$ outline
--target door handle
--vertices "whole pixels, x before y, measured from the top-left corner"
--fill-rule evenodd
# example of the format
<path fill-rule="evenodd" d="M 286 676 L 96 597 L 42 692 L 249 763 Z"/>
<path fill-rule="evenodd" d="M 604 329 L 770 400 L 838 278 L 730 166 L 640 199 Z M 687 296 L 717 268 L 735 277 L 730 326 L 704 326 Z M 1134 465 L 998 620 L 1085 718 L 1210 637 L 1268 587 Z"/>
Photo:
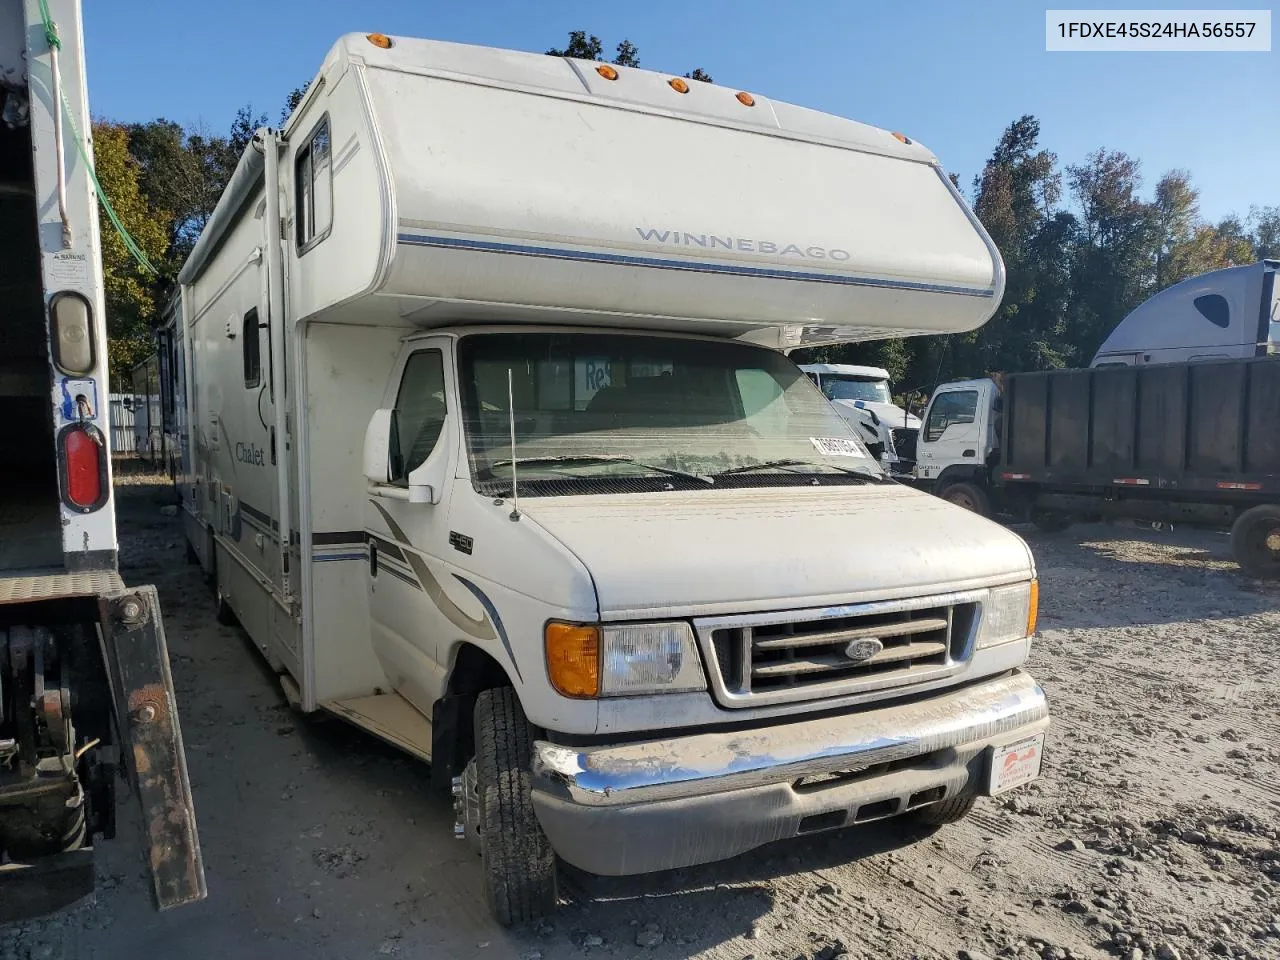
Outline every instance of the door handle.
<path fill-rule="evenodd" d="M 369 550 L 369 554 L 370 576 L 376 578 L 378 570 L 377 549 L 376 545 L 370 541 Z"/>
<path fill-rule="evenodd" d="M 976 456 L 976 451 L 973 449 L 967 449 L 962 452 L 962 456 L 966 458 L 971 458 Z"/>

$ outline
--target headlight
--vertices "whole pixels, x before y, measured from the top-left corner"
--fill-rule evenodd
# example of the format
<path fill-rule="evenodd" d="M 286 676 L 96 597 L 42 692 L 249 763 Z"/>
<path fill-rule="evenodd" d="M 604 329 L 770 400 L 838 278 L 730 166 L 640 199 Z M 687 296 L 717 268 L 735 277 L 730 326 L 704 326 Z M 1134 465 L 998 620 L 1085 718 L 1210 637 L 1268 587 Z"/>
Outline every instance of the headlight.
<path fill-rule="evenodd" d="M 602 627 L 601 696 L 612 696 L 705 690 L 706 683 L 693 634 L 688 624 L 682 622 Z"/>
<path fill-rule="evenodd" d="M 980 628 L 976 644 L 979 650 L 1031 636 L 1035 631 L 1038 605 L 1038 580 L 991 589 L 983 603 Z"/>
<path fill-rule="evenodd" d="M 548 675 L 553 687 L 563 695 L 576 698 L 607 697 L 704 690 L 706 683 L 693 633 L 688 623 L 675 622 L 650 624 L 593 626 L 551 623 L 546 626 L 545 639 Z"/>

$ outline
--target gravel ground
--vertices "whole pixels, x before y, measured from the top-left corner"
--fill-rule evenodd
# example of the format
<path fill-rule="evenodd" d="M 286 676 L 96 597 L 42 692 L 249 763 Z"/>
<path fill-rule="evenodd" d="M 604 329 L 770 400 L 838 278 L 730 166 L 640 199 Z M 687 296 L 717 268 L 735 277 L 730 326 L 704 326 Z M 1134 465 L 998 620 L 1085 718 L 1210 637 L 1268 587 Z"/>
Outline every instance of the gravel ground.
<path fill-rule="evenodd" d="M 1231 562 L 1224 534 L 1083 525 L 1056 536 L 1027 531 L 1042 577 L 1041 632 L 1029 665 L 1049 693 L 1054 717 L 1043 780 L 1005 799 L 982 801 L 968 820 L 926 836 L 891 822 L 783 843 L 719 864 L 642 878 L 604 879 L 569 873 L 561 913 L 536 927 L 506 931 L 492 924 L 481 899 L 478 861 L 453 837 L 450 807 L 428 795 L 427 768 L 338 721 L 304 721 L 289 710 L 261 659 L 236 630 L 218 626 L 196 568 L 185 566 L 179 521 L 161 513 L 164 491 L 156 478 L 134 475 L 121 481 L 121 566 L 128 583 L 155 582 L 161 591 L 208 875 L 209 899 L 160 916 L 151 911 L 132 808 L 122 808 L 121 837 L 100 850 L 98 899 L 55 917 L 0 929 L 0 960 L 36 958 L 469 958 L 706 957 L 718 960 L 983 957 L 1280 958 L 1280 714 L 1275 703 L 1280 653 L 1280 586 L 1249 581 Z"/>

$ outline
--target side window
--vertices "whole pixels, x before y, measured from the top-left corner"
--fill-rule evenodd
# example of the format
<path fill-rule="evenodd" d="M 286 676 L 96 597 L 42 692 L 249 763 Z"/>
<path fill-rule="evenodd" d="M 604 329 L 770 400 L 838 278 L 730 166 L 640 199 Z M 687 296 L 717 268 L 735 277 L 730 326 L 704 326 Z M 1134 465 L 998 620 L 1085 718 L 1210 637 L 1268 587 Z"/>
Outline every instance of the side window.
<path fill-rule="evenodd" d="M 924 432 L 924 441 L 929 442 L 939 440 L 949 425 L 974 422 L 977 404 L 978 391 L 957 391 L 942 394 L 936 397 L 929 413 Z"/>
<path fill-rule="evenodd" d="M 393 451 L 393 482 L 403 485 L 408 483 L 408 475 L 425 461 L 437 444 L 444 422 L 446 410 L 443 358 L 441 351 L 432 349 L 412 354 L 406 364 L 395 406 L 397 450 Z"/>
<path fill-rule="evenodd" d="M 328 233 L 332 219 L 332 183 L 331 142 L 329 120 L 327 115 L 314 130 L 310 137 L 298 151 L 295 158 L 295 217 L 297 246 L 301 252 L 323 239 Z"/>
<path fill-rule="evenodd" d="M 257 309 L 253 308 L 244 315 L 241 333 L 244 384 L 246 388 L 258 388 L 261 384 L 261 344 Z"/>

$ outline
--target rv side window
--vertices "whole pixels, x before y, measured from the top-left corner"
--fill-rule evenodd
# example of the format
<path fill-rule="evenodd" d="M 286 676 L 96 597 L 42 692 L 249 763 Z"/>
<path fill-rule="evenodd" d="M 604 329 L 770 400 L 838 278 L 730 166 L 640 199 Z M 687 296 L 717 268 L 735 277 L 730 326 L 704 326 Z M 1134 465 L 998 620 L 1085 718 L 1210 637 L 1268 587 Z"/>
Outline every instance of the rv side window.
<path fill-rule="evenodd" d="M 242 346 L 244 384 L 246 388 L 258 388 L 261 384 L 261 353 L 258 314 L 257 308 L 253 308 L 244 315 L 241 334 Z"/>
<path fill-rule="evenodd" d="M 402 485 L 407 484 L 409 474 L 424 462 L 435 447 L 443 427 L 446 411 L 443 359 L 441 351 L 432 349 L 417 352 L 411 355 L 406 364 L 395 407 L 396 426 L 399 455 L 393 458 L 393 482 Z"/>
<path fill-rule="evenodd" d="M 951 424 L 974 423 L 978 395 L 976 391 L 957 391 L 942 394 L 936 397 L 930 410 L 925 428 L 925 442 L 937 441 Z"/>
<path fill-rule="evenodd" d="M 296 188 L 295 217 L 298 249 L 300 253 L 322 240 L 329 233 L 332 217 L 332 189 L 331 144 L 329 120 L 326 116 L 299 150 L 295 160 L 295 182 Z"/>

